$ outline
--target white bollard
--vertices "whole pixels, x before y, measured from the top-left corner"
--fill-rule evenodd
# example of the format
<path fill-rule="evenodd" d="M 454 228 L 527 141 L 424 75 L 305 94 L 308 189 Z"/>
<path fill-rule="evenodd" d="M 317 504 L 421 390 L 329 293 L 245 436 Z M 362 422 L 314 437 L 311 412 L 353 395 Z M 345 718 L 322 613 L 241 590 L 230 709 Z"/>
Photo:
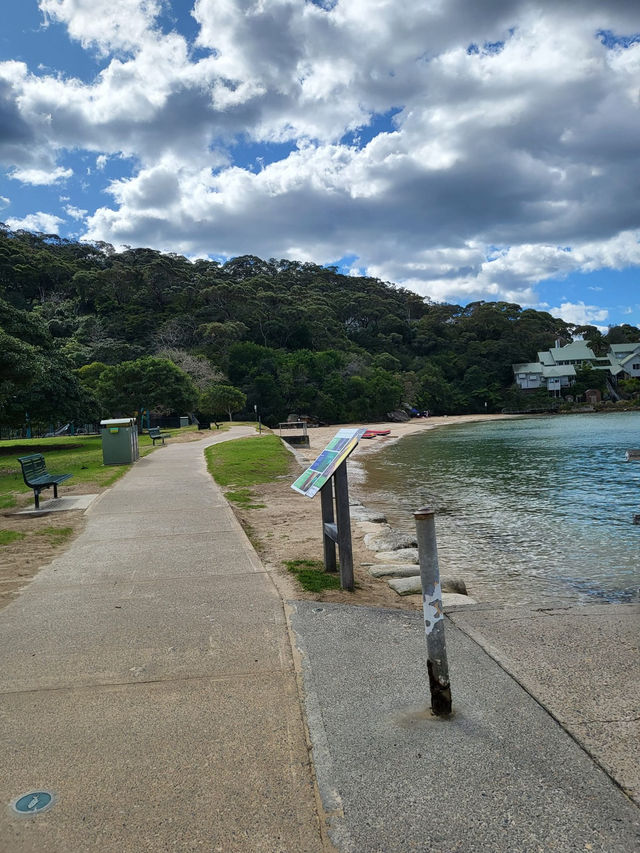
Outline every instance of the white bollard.
<path fill-rule="evenodd" d="M 450 715 L 452 706 L 445 638 L 442 604 L 442 596 L 437 551 L 434 514 L 430 508 L 424 507 L 414 513 L 416 524 L 423 603 L 423 609 L 428 655 L 428 669 L 430 685 L 432 711 L 439 716 Z"/>

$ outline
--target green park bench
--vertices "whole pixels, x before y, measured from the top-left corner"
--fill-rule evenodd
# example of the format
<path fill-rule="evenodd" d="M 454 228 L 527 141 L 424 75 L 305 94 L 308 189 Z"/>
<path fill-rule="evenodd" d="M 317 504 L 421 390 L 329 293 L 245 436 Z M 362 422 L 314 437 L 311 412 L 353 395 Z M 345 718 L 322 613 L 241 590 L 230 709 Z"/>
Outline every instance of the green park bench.
<path fill-rule="evenodd" d="M 70 473 L 54 475 L 50 474 L 46 468 L 44 457 L 42 454 L 34 454 L 18 458 L 22 468 L 23 479 L 26 485 L 34 490 L 35 504 L 36 511 L 39 507 L 39 495 L 42 490 L 53 486 L 54 492 L 54 498 L 58 498 L 57 485 L 74 476 Z"/>
<path fill-rule="evenodd" d="M 165 438 L 171 437 L 169 433 L 161 433 L 159 427 L 152 427 L 148 429 L 148 434 L 152 439 L 154 447 L 156 442 L 157 441 L 161 441 L 164 446 L 165 442 Z"/>

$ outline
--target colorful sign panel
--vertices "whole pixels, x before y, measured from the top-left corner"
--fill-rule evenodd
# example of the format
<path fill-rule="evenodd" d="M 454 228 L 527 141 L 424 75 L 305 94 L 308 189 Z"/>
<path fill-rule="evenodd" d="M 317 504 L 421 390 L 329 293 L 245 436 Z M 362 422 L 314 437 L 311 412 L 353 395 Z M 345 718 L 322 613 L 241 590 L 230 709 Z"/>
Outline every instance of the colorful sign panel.
<path fill-rule="evenodd" d="M 365 430 L 364 428 L 349 429 L 345 428 L 338 431 L 326 447 L 308 469 L 296 479 L 291 488 L 303 495 L 312 498 L 325 484 L 356 447 Z"/>

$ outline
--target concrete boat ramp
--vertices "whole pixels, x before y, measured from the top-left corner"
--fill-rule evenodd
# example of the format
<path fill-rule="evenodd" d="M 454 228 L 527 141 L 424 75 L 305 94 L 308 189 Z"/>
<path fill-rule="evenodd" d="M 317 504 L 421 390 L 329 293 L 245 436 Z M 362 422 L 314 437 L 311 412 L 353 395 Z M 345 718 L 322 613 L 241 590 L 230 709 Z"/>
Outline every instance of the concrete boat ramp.
<path fill-rule="evenodd" d="M 640 712 L 633 648 L 638 608 L 598 608 L 629 629 L 611 633 L 601 616 L 596 644 L 612 655 L 625 655 L 625 703 L 598 724 L 612 743 L 600 736 L 596 761 L 571 735 L 573 704 L 561 726 L 555 718 L 566 684 L 519 677 L 516 634 L 523 635 L 524 614 L 509 634 L 508 619 L 495 619 L 499 632 L 487 631 L 491 617 L 453 615 L 447 626 L 455 714 L 447 721 L 429 716 L 423 630 L 419 614 L 303 601 L 284 602 L 204 465 L 205 445 L 253 432 L 241 426 L 197 443 L 169 445 L 144 458 L 87 509 L 87 528 L 0 615 L 0 849 L 5 853 L 138 853 L 144 851 L 223 851 L 314 853 L 318 851 L 636 851 L 640 841 L 634 774 L 621 759 L 620 740 L 631 745 Z M 556 662 L 561 673 L 567 663 L 560 646 Z M 535 673 L 536 659 L 531 651 L 525 668 Z"/>

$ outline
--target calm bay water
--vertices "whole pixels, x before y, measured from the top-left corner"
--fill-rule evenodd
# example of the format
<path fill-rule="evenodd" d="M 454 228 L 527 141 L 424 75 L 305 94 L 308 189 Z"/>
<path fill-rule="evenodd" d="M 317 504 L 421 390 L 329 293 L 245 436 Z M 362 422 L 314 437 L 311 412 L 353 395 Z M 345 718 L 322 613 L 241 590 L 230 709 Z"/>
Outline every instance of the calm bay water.
<path fill-rule="evenodd" d="M 365 503 L 384 509 L 393 527 L 408 531 L 414 529 L 412 512 L 425 504 L 435 508 L 441 574 L 463 574 L 471 595 L 482 601 L 513 604 L 541 604 L 638 600 L 640 583 L 640 526 L 632 524 L 634 513 L 640 513 L 640 462 L 625 461 L 625 450 L 640 447 L 640 412 L 539 417 L 442 427 L 404 439 L 366 458 Z"/>

